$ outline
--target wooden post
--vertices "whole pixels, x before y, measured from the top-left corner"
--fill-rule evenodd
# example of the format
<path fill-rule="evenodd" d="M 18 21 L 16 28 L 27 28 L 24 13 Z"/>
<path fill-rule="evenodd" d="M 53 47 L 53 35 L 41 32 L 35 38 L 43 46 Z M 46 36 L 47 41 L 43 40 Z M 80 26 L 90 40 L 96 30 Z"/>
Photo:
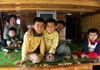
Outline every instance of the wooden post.
<path fill-rule="evenodd" d="M 2 17 L 2 13 L 0 13 L 0 29 L 1 41 L 3 38 L 3 28 Z"/>

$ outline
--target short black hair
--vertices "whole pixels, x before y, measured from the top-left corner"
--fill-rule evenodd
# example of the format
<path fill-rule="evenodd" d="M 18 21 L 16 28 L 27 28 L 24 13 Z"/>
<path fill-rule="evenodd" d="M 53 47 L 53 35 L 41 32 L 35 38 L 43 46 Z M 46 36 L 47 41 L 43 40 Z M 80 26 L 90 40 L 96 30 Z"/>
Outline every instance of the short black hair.
<path fill-rule="evenodd" d="M 66 23 L 62 20 L 60 20 L 56 23 L 59 24 L 59 23 L 63 24 L 64 28 L 66 25 Z"/>
<path fill-rule="evenodd" d="M 16 15 L 9 15 L 8 22 L 9 23 L 10 23 L 10 19 L 13 17 L 14 17 L 16 21 L 17 18 Z"/>
<path fill-rule="evenodd" d="M 99 35 L 99 33 L 98 29 L 94 28 L 90 28 L 88 31 L 88 35 L 90 33 L 97 33 L 95 34 Z"/>
<path fill-rule="evenodd" d="M 54 25 L 57 26 L 57 23 L 55 19 L 51 18 L 50 18 L 46 20 L 46 26 L 48 22 L 56 24 Z"/>
<path fill-rule="evenodd" d="M 33 20 L 33 26 L 36 22 L 36 21 L 45 23 L 45 20 L 43 18 L 39 17 L 35 17 Z"/>
<path fill-rule="evenodd" d="M 10 30 L 8 31 L 13 31 L 13 29 L 16 33 L 17 31 L 18 30 L 14 27 L 12 27 L 8 29 Z"/>

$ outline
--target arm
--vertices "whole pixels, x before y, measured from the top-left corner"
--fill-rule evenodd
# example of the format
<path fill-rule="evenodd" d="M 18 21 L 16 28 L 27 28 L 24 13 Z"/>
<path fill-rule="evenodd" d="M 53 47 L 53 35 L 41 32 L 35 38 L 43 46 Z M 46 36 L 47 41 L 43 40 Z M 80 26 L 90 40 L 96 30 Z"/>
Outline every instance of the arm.
<path fill-rule="evenodd" d="M 22 27 L 20 25 L 20 34 L 19 32 L 20 36 L 20 40 L 23 40 L 24 33 Z"/>
<path fill-rule="evenodd" d="M 22 47 L 22 61 L 25 61 L 27 56 L 27 51 L 29 46 L 29 42 L 30 42 L 28 37 L 26 35 L 27 31 L 24 36 L 24 41 Z"/>
<path fill-rule="evenodd" d="M 7 44 L 9 47 L 11 43 L 11 39 L 8 35 L 7 40 Z"/>
<path fill-rule="evenodd" d="M 43 60 L 44 58 L 45 48 L 44 37 L 42 35 L 41 39 L 42 38 L 40 45 L 40 52 Z"/>
<path fill-rule="evenodd" d="M 3 35 L 4 39 L 7 39 L 8 35 L 8 30 L 6 25 L 4 31 Z"/>
<path fill-rule="evenodd" d="M 31 34 L 32 36 L 33 28 L 30 28 L 27 32 L 27 35 L 30 39 Z"/>
<path fill-rule="evenodd" d="M 84 44 L 83 45 L 82 53 L 85 54 L 87 52 L 88 48 L 88 40 L 85 40 Z"/>
<path fill-rule="evenodd" d="M 58 33 L 56 33 L 54 34 L 53 45 L 51 46 L 51 50 L 50 48 L 49 53 L 55 54 L 56 49 L 58 45 L 58 42 L 59 38 Z"/>
<path fill-rule="evenodd" d="M 27 31 L 24 36 L 24 41 L 22 47 L 22 60 L 18 60 L 15 62 L 13 63 L 15 64 L 19 64 L 17 63 L 23 64 L 25 61 L 27 57 L 27 50 L 29 45 L 29 41 L 30 42 L 28 37 L 26 35 Z"/>
<path fill-rule="evenodd" d="M 96 51 L 100 57 L 100 41 L 99 41 L 96 47 Z"/>

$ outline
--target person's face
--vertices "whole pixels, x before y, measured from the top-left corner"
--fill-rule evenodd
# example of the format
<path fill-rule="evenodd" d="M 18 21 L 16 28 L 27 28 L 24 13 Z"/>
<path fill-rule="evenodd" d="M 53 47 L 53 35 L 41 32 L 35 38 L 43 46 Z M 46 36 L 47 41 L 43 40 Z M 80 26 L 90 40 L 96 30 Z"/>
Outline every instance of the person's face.
<path fill-rule="evenodd" d="M 57 30 L 60 31 L 64 28 L 63 24 L 62 23 L 58 23 L 57 26 Z"/>
<path fill-rule="evenodd" d="M 95 41 L 98 37 L 97 33 L 91 33 L 90 31 L 89 35 L 89 39 L 93 41 Z"/>
<path fill-rule="evenodd" d="M 49 34 L 53 33 L 56 28 L 55 24 L 53 23 L 47 22 L 46 29 Z"/>
<path fill-rule="evenodd" d="M 14 27 L 16 23 L 16 21 L 14 17 L 13 16 L 10 20 L 11 27 L 12 25 Z"/>
<path fill-rule="evenodd" d="M 10 36 L 13 37 L 17 34 L 16 33 L 14 30 L 10 30 L 9 33 Z"/>
<path fill-rule="evenodd" d="M 44 22 L 40 22 L 36 21 L 37 22 L 33 25 L 32 26 L 38 35 L 43 32 L 44 28 Z"/>

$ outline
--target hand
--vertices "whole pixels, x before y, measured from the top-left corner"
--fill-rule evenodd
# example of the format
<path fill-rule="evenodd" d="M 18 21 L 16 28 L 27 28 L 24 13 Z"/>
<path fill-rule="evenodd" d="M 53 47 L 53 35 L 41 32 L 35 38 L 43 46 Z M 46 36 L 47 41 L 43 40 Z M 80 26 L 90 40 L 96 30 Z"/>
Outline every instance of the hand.
<path fill-rule="evenodd" d="M 51 59 L 49 60 L 54 60 L 55 58 L 55 57 L 51 52 L 47 57 Z"/>
<path fill-rule="evenodd" d="M 14 47 L 17 47 L 17 43 L 16 44 L 15 42 Z"/>
<path fill-rule="evenodd" d="M 74 59 L 78 59 L 78 56 L 73 54 L 72 55 L 73 60 Z"/>
<path fill-rule="evenodd" d="M 16 64 L 20 63 L 21 65 L 26 61 L 19 60 L 13 63 Z"/>
<path fill-rule="evenodd" d="M 82 58 L 86 57 L 88 55 L 82 54 L 81 57 Z"/>
<path fill-rule="evenodd" d="M 42 58 L 42 61 L 46 61 L 46 59 Z"/>
<path fill-rule="evenodd" d="M 18 44 L 18 47 L 21 47 L 21 44 Z"/>
<path fill-rule="evenodd" d="M 27 32 L 27 37 L 31 38 L 29 37 L 32 35 L 33 29 L 34 28 L 30 28 Z"/>

